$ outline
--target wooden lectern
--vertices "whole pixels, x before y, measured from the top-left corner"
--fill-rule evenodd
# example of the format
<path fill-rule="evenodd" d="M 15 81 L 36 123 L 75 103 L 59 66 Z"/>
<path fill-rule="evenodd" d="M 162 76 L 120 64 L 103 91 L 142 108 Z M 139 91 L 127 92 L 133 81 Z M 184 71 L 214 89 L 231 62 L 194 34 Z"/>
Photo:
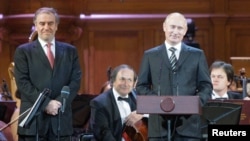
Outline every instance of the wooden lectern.
<path fill-rule="evenodd" d="M 153 96 L 149 95 L 145 96 L 137 95 L 136 100 L 137 98 L 137 113 L 146 114 L 157 114 L 176 115 L 186 115 L 201 114 L 201 109 L 199 96 Z M 169 120 L 167 121 L 168 135 L 168 141 L 172 140 L 171 139 L 171 121 Z"/>
<path fill-rule="evenodd" d="M 143 95 L 137 95 L 137 113 L 146 114 L 160 114 L 179 115 L 184 115 L 201 114 L 201 109 L 199 96 L 155 96 L 147 95 L 141 96 Z"/>

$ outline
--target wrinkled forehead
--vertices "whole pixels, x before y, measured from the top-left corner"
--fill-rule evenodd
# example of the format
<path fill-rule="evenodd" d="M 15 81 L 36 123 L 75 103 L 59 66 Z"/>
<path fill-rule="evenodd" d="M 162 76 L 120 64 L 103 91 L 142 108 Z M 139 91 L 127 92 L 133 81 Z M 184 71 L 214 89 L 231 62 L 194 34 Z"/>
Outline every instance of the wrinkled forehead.
<path fill-rule="evenodd" d="M 133 79 L 134 75 L 134 72 L 131 70 L 127 68 L 123 69 L 122 69 L 118 72 L 117 77 L 118 78 L 132 79 Z"/>
<path fill-rule="evenodd" d="M 53 11 L 49 10 L 45 9 L 46 10 L 40 10 L 36 12 L 34 17 L 33 20 L 34 23 L 38 21 L 39 20 L 46 18 L 48 18 L 53 19 L 58 25 L 59 23 L 59 16 L 58 15 L 55 11 L 51 10 Z"/>

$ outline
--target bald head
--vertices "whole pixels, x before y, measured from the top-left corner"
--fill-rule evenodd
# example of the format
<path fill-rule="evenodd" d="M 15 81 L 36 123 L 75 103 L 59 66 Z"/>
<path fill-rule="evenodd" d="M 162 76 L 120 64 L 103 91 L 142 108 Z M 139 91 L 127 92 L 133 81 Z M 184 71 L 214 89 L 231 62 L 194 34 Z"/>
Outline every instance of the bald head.
<path fill-rule="evenodd" d="M 185 17 L 181 13 L 175 12 L 176 13 L 172 13 L 167 16 L 163 24 L 163 29 L 165 33 L 166 42 L 174 46 L 175 45 L 181 42 L 183 38 L 187 31 L 187 21 Z"/>
<path fill-rule="evenodd" d="M 166 18 L 164 22 L 166 22 L 166 23 L 170 21 L 175 19 L 179 19 L 181 23 L 182 21 L 185 27 L 186 26 L 187 28 L 187 21 L 183 14 L 176 12 L 172 13 L 170 13 Z"/>

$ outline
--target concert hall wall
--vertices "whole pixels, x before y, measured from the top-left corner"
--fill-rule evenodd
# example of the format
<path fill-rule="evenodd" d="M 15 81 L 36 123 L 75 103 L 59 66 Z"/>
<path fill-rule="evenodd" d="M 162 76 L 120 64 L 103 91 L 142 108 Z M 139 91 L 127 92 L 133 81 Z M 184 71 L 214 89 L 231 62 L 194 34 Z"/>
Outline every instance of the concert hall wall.
<path fill-rule="evenodd" d="M 195 22 L 197 28 L 194 41 L 197 42 L 204 51 L 209 65 L 215 60 L 221 59 L 230 63 L 230 57 L 235 56 L 249 56 L 250 52 L 250 1 L 242 0 L 180 0 L 176 1 L 170 0 L 74 0 L 70 1 L 60 0 L 1 0 L 0 11 L 3 16 L 0 15 L 0 78 L 6 80 L 10 85 L 10 81 L 7 70 L 9 65 L 13 60 L 13 55 L 17 46 L 28 41 L 28 38 L 31 33 L 33 13 L 39 8 L 45 6 L 57 8 L 61 18 L 61 22 L 56 36 L 58 40 L 64 41 L 73 44 L 78 48 L 82 70 L 83 71 L 81 88 L 79 93 L 98 94 L 102 85 L 107 79 L 106 71 L 110 67 L 114 68 L 117 65 L 125 63 L 131 65 L 138 73 L 140 63 L 144 50 L 163 43 L 164 39 L 164 34 L 162 28 L 162 24 L 165 18 L 168 13 L 177 11 L 182 13 L 188 18 L 192 18 Z M 92 17 L 95 14 L 106 14 L 110 17 L 96 17 Z"/>

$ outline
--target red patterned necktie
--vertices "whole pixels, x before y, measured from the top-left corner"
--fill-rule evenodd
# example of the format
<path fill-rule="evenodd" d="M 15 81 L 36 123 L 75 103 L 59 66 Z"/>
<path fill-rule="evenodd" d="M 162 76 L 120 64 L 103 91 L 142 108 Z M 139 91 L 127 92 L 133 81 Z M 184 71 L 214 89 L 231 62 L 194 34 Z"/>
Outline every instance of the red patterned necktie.
<path fill-rule="evenodd" d="M 54 62 L 54 58 L 51 48 L 51 43 L 47 43 L 49 44 L 46 44 L 47 48 L 47 56 L 51 66 L 51 68 L 53 68 Z"/>

